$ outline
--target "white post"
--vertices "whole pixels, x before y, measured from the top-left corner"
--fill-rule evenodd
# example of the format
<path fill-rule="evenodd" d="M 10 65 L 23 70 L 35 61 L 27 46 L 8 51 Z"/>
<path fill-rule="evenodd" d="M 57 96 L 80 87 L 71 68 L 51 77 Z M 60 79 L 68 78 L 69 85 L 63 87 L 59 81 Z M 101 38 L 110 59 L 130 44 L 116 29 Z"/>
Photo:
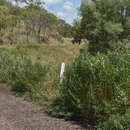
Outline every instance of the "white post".
<path fill-rule="evenodd" d="M 65 69 L 65 63 L 62 63 L 61 66 L 60 79 L 60 84 L 62 84 L 63 80 L 63 76 Z"/>

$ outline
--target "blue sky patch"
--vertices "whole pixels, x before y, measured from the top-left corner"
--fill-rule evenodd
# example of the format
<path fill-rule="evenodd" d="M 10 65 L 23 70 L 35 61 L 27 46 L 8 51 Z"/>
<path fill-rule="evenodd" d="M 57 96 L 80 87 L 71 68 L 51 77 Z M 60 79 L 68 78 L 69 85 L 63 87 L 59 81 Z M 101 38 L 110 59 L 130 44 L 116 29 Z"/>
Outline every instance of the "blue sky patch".
<path fill-rule="evenodd" d="M 53 13 L 58 17 L 63 19 L 67 22 L 71 24 L 72 24 L 74 19 L 78 16 L 78 9 L 80 5 L 81 1 L 82 0 L 45 0 L 43 1 L 47 4 L 45 4 L 45 8 L 49 11 Z"/>

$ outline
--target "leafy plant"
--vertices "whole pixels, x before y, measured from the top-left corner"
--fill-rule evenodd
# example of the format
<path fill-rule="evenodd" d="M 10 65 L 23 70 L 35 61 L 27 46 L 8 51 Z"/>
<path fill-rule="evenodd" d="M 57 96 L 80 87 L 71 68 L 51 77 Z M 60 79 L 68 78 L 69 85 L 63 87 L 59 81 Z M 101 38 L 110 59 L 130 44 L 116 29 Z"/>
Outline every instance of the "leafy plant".
<path fill-rule="evenodd" d="M 129 130 L 130 126 L 130 112 L 128 112 L 124 115 L 117 114 L 115 115 L 111 115 L 108 120 L 104 121 L 104 122 L 99 124 L 97 128 L 99 130 Z"/>
<path fill-rule="evenodd" d="M 129 104 L 128 97 L 130 97 L 130 95 L 127 95 L 127 90 L 130 86 L 130 58 L 129 51 L 127 50 L 120 50 L 120 49 L 114 52 L 109 52 L 107 55 L 99 54 L 95 57 L 90 55 L 91 54 L 83 54 L 78 57 L 73 63 L 72 65 L 68 66 L 65 75 L 63 84 L 59 88 L 59 95 L 57 98 L 57 100 L 53 100 L 53 101 L 49 107 L 49 112 L 54 114 L 55 116 L 59 116 L 67 118 L 71 118 L 88 119 L 91 121 L 100 121 L 109 119 L 110 115 L 114 115 L 118 114 L 122 115 L 126 113 L 127 109 L 130 109 Z"/>

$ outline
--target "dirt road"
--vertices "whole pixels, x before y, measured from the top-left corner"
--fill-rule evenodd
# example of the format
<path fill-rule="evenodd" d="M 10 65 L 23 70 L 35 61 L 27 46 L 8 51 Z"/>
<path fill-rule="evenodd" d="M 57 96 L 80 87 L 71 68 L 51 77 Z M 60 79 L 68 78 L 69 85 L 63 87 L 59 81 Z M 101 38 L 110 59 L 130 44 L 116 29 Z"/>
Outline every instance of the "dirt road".
<path fill-rule="evenodd" d="M 60 119 L 54 118 L 48 115 L 42 110 L 38 107 L 20 98 L 17 98 L 11 95 L 0 91 L 0 130 L 83 130 L 83 128 L 82 128 L 73 122 L 67 122 L 62 119 Z"/>

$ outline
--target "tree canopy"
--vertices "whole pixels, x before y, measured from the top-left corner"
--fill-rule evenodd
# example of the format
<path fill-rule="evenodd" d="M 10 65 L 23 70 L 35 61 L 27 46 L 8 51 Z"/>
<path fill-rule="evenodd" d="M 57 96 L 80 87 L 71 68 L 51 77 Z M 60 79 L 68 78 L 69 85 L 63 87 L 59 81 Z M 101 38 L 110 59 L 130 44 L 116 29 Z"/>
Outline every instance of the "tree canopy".
<path fill-rule="evenodd" d="M 90 44 L 89 45 L 89 51 L 94 54 L 98 52 L 105 52 L 109 49 L 113 49 L 117 47 L 118 43 L 126 39 L 130 40 L 130 0 L 82 0 L 82 3 L 80 8 L 81 22 L 82 37 L 88 39 Z"/>

